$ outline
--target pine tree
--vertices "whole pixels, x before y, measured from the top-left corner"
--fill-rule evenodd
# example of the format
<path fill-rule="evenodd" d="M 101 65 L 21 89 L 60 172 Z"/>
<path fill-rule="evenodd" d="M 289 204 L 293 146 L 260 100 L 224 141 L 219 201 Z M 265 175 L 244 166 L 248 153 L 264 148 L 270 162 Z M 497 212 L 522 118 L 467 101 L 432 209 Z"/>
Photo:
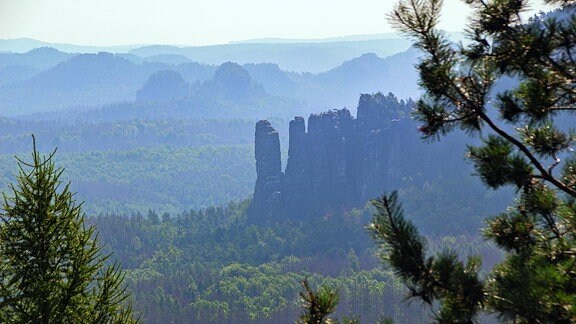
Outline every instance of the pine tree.
<path fill-rule="evenodd" d="M 339 301 L 339 295 L 335 290 L 322 285 L 317 292 L 311 289 L 307 280 L 303 280 L 302 284 L 305 290 L 300 293 L 300 297 L 302 304 L 303 311 L 298 320 L 297 323 L 308 324 L 316 324 L 335 323 L 336 321 L 327 317 L 334 312 Z"/>
<path fill-rule="evenodd" d="M 413 297 L 430 304 L 439 302 L 440 308 L 435 317 L 439 323 L 467 323 L 475 321 L 480 311 L 494 312 L 503 319 L 523 323 L 576 323 L 576 157 L 572 148 L 576 137 L 573 127 L 576 96 L 576 65 L 574 60 L 576 40 L 576 17 L 572 1 L 548 1 L 559 6 L 556 11 L 524 21 L 522 15 L 529 5 L 524 0 L 473 0 L 465 1 L 475 10 L 467 31 L 470 44 L 455 46 L 436 28 L 442 5 L 442 0 L 401 0 L 391 15 L 392 20 L 400 30 L 412 38 L 424 55 L 417 67 L 420 74 L 420 84 L 426 93 L 417 103 L 415 118 L 423 124 L 420 129 L 425 139 L 436 140 L 459 128 L 472 136 L 480 136 L 482 145 L 468 147 L 468 154 L 478 175 L 485 184 L 494 189 L 507 186 L 516 188 L 518 197 L 512 206 L 502 214 L 488 218 L 485 236 L 506 252 L 506 258 L 486 277 L 479 275 L 479 260 L 475 257 L 463 263 L 453 251 L 446 251 L 436 256 L 428 256 L 425 241 L 411 222 L 405 219 L 395 193 L 374 201 L 377 211 L 369 229 L 383 248 L 383 256 L 407 285 Z M 505 78 L 515 85 L 505 87 Z"/>
<path fill-rule="evenodd" d="M 339 295 L 336 290 L 323 285 L 316 291 L 312 290 L 306 278 L 302 283 L 304 290 L 300 292 L 301 305 L 303 310 L 296 323 L 305 324 L 328 324 L 333 323 L 356 324 L 360 321 L 355 317 L 351 317 L 351 318 L 344 316 L 340 322 L 338 319 L 329 317 L 336 309 L 339 302 Z M 383 319 L 382 323 L 389 323 L 387 319 Z"/>
<path fill-rule="evenodd" d="M 19 172 L 16 184 L 10 186 L 10 194 L 3 193 L 4 200 L 3 209 L 0 214 L 0 322 L 37 323 L 119 323 L 134 322 L 123 283 L 124 276 L 117 264 L 108 265 L 109 255 L 103 255 L 97 241 L 94 227 L 85 225 L 80 204 L 76 204 L 68 183 L 62 187 L 61 177 L 63 169 L 55 167 L 53 160 L 54 152 L 46 157 L 39 154 L 34 143 L 32 161 L 28 163 L 18 159 Z"/>

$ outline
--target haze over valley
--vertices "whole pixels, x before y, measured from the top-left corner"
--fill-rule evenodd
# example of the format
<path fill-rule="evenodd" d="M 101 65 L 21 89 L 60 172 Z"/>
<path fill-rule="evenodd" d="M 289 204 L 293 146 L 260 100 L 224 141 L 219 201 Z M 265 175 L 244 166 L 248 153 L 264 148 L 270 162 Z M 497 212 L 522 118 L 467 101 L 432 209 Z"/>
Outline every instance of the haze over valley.
<path fill-rule="evenodd" d="M 134 311 L 143 323 L 292 323 L 305 317 L 316 294 L 337 294 L 336 307 L 327 313 L 343 322 L 428 323 L 437 307 L 434 293 L 430 309 L 421 303 L 406 303 L 406 296 L 419 296 L 421 283 L 406 286 L 406 277 L 381 256 L 394 250 L 377 233 L 382 227 L 375 216 L 385 210 L 389 219 L 427 243 L 410 245 L 425 258 L 438 252 L 447 255 L 454 271 L 487 273 L 507 255 L 486 239 L 487 215 L 499 215 L 532 192 L 519 189 L 530 182 L 521 176 L 534 171 L 529 165 L 517 178 L 506 166 L 523 161 L 506 142 L 491 152 L 482 147 L 494 134 L 513 133 L 530 109 L 512 109 L 519 99 L 494 114 L 491 109 L 506 98 L 492 93 L 511 93 L 521 80 L 502 71 L 483 99 L 460 105 L 447 100 L 429 108 L 418 98 L 445 79 L 421 80 L 416 67 L 427 69 L 433 60 L 420 63 L 428 48 L 394 32 L 383 17 L 390 4 L 341 5 L 299 4 L 299 11 L 283 4 L 228 4 L 225 11 L 208 3 L 185 4 L 172 0 L 163 7 L 154 2 L 137 4 L 132 15 L 120 15 L 131 1 L 113 6 L 106 1 L 85 6 L 61 0 L 57 6 L 86 14 L 84 25 L 68 13 L 48 25 L 55 9 L 43 3 L 35 7 L 14 3 L 0 4 L 0 61 L 0 190 L 8 197 L 27 174 L 26 163 L 35 149 L 64 169 L 55 189 L 70 188 L 87 225 L 94 225 L 103 253 L 112 255 L 104 264 L 118 260 Z M 464 41 L 462 6 L 449 1 L 440 24 L 451 41 L 442 44 L 444 50 L 455 49 Z M 554 155 L 539 146 L 535 159 L 545 161 L 537 170 L 564 168 L 569 151 Z M 459 78 L 457 94 L 464 96 L 486 85 L 473 78 Z M 574 127 L 574 115 L 561 109 L 552 113 L 562 131 Z M 482 116 L 442 113 L 453 108 L 459 112 L 480 101 Z M 479 165 L 495 156 L 499 174 L 491 178 Z M 518 131 L 521 135 L 551 121 L 545 116 Z M 486 312 L 474 318 L 489 324 L 501 320 Z M 39 23 L 18 22 L 26 8 Z M 472 59 L 485 48 L 476 46 L 473 51 L 454 52 Z M 535 27 L 548 15 L 564 13 L 559 11 L 530 18 Z M 460 261 L 475 255 L 483 256 L 482 265 L 471 258 L 465 269 Z M 487 128 L 486 120 L 502 122 L 502 128 Z M 454 58 L 454 71 L 470 67 Z M 438 259 L 430 258 L 427 267 L 438 266 Z M 537 133 L 528 146 L 545 135 Z M 524 16 L 546 7 L 536 6 Z M 5 207 L 18 200 L 7 198 Z M 411 254 L 398 259 L 412 261 Z M 428 95 L 427 103 L 439 99 Z"/>

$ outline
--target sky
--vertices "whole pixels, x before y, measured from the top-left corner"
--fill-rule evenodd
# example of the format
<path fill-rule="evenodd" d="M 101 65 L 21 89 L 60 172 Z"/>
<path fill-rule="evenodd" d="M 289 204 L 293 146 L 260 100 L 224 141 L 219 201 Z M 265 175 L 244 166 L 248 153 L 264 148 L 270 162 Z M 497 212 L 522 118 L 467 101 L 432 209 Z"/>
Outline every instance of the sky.
<path fill-rule="evenodd" d="M 348 0 L 344 1 L 326 0 L 126 0 L 0 0 L 0 39 L 31 38 L 47 42 L 100 46 L 144 44 L 197 45 L 223 44 L 228 42 L 263 38 L 313 39 L 353 35 L 388 33 L 393 31 L 385 16 L 393 7 L 397 0 Z M 468 11 L 462 0 L 446 0 L 440 27 L 448 31 L 460 31 L 465 27 Z M 541 5 L 532 5 L 536 11 L 542 9 Z"/>

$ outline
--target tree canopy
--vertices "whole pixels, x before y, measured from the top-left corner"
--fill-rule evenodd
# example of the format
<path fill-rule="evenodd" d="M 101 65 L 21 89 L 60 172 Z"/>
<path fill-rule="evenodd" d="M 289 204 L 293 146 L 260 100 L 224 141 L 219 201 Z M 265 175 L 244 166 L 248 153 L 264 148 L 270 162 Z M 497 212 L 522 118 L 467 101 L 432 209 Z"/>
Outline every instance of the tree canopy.
<path fill-rule="evenodd" d="M 462 262 L 456 253 L 448 250 L 435 256 L 428 256 L 425 242 L 414 225 L 405 218 L 395 193 L 373 201 L 377 211 L 370 228 L 374 237 L 384 248 L 382 255 L 392 266 L 411 291 L 411 296 L 430 304 L 440 301 L 440 308 L 435 315 L 438 322 L 474 322 L 481 311 L 495 312 L 500 318 L 524 323 L 575 322 L 576 317 L 576 156 L 573 151 L 576 72 L 573 54 L 576 43 L 576 18 L 572 1 L 547 1 L 558 6 L 556 11 L 525 20 L 521 17 L 528 7 L 528 2 L 514 0 L 466 1 L 475 11 L 466 31 L 469 41 L 467 45 L 456 46 L 437 28 L 442 0 L 400 0 L 390 18 L 399 29 L 413 39 L 424 55 L 417 66 L 425 95 L 418 101 L 414 116 L 423 125 L 419 128 L 425 139 L 435 140 L 457 129 L 481 138 L 482 145 L 468 147 L 468 155 L 482 181 L 490 188 L 509 186 L 516 188 L 517 198 L 505 212 L 487 219 L 486 237 L 506 252 L 506 258 L 487 275 L 480 275 L 478 258 Z"/>

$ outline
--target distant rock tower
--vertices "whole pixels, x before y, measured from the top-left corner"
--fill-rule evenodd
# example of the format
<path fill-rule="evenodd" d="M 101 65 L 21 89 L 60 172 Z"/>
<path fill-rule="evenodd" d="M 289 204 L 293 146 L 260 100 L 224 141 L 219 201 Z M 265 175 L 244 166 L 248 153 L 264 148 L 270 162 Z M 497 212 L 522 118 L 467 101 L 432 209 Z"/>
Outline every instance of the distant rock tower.
<path fill-rule="evenodd" d="M 412 105 L 399 101 L 392 95 L 361 95 L 356 120 L 347 109 L 333 110 L 319 114 L 312 114 L 308 119 L 308 130 L 303 117 L 295 117 L 289 124 L 289 145 L 287 166 L 283 174 L 281 167 L 279 135 L 268 121 L 259 121 L 256 125 L 255 136 L 255 149 L 257 176 L 252 207 L 254 220 L 260 221 L 275 218 L 304 219 L 312 216 L 347 210 L 353 207 L 363 207 L 366 202 L 399 183 L 402 174 L 397 170 L 407 168 L 415 157 L 414 152 L 407 151 L 406 147 L 412 147 L 411 142 L 419 142 L 418 135 L 414 132 L 410 119 L 406 117 Z"/>
<path fill-rule="evenodd" d="M 281 194 L 282 190 L 283 174 L 281 170 L 281 161 L 280 144 L 278 132 L 274 129 L 268 121 L 262 120 L 257 123 L 255 129 L 255 153 L 257 177 L 254 194 L 253 204 L 254 214 L 259 218 L 268 218 L 273 210 L 279 212 L 281 204 Z"/>

